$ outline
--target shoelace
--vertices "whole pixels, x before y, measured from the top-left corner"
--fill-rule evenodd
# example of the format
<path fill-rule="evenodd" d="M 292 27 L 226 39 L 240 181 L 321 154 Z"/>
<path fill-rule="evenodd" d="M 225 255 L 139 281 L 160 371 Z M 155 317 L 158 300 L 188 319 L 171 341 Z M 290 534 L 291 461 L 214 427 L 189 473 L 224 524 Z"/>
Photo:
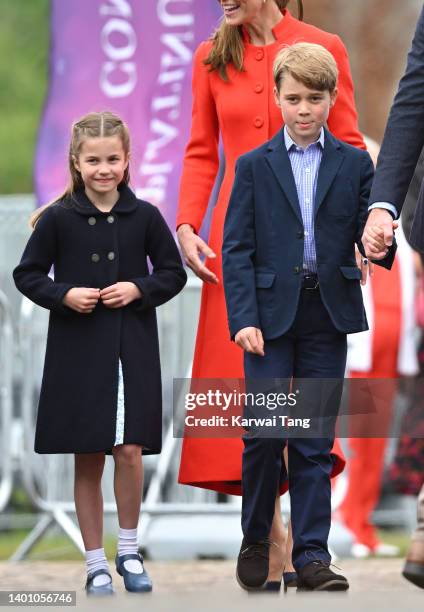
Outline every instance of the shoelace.
<path fill-rule="evenodd" d="M 339 570 L 339 572 L 343 570 L 331 562 L 326 562 L 321 559 L 317 558 L 314 553 L 314 552 L 310 551 L 306 551 L 305 555 L 307 558 L 311 558 L 313 563 L 317 564 L 321 564 L 323 566 L 328 569 L 331 567 L 333 567 Z"/>
<path fill-rule="evenodd" d="M 253 544 L 247 545 L 246 548 L 241 551 L 241 558 L 249 558 L 258 555 L 266 558 L 268 555 L 264 554 L 263 547 L 265 546 L 269 549 L 271 542 L 267 539 L 265 539 Z"/>
<path fill-rule="evenodd" d="M 333 567 L 339 570 L 339 571 L 343 571 L 339 567 L 332 563 L 328 563 L 322 560 L 316 560 L 312 562 L 313 564 L 322 566 L 322 569 L 330 569 L 330 567 Z"/>

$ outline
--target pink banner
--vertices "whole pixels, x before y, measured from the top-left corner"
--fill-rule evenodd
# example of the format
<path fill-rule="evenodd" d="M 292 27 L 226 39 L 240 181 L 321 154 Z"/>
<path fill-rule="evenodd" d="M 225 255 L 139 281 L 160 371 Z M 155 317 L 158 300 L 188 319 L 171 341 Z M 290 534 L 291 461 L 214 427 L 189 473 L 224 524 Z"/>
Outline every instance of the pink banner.
<path fill-rule="evenodd" d="M 176 202 L 183 155 L 189 132 L 191 115 L 191 68 L 193 53 L 199 42 L 207 38 L 217 23 L 222 10 L 216 0 L 51 0 L 51 31 L 50 76 L 49 92 L 38 137 L 35 165 L 35 188 L 39 204 L 47 202 L 62 192 L 67 183 L 67 149 L 69 145 L 70 127 L 74 120 L 90 111 L 113 110 L 129 124 L 132 140 L 131 183 L 139 196 L 159 206 L 170 226 L 174 227 Z"/>

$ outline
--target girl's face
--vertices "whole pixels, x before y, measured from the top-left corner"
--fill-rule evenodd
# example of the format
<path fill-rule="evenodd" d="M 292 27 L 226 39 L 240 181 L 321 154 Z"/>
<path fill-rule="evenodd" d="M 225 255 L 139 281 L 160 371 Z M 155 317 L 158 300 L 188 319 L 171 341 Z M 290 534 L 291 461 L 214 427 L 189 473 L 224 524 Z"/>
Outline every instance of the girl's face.
<path fill-rule="evenodd" d="M 123 181 L 124 174 L 129 162 L 129 156 L 125 154 L 121 138 L 117 135 L 108 137 L 86 138 L 82 143 L 78 157 L 74 162 L 76 169 L 81 173 L 82 179 L 86 188 L 95 194 L 102 195 L 117 190 L 118 185 Z"/>
<path fill-rule="evenodd" d="M 220 3 L 223 9 L 226 23 L 233 26 L 236 26 L 248 24 L 260 18 L 262 13 L 266 7 L 266 3 L 274 2 L 274 0 L 254 0 L 220 0 Z"/>

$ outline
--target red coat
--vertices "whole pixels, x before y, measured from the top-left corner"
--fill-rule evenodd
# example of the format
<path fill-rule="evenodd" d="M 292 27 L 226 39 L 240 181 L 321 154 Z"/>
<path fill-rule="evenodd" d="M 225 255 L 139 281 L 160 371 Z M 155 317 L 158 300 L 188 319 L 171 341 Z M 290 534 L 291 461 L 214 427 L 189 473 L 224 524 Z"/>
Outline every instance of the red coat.
<path fill-rule="evenodd" d="M 216 259 L 208 260 L 208 265 L 220 280 L 219 286 L 204 283 L 192 374 L 193 378 L 243 378 L 242 350 L 230 341 L 223 288 L 221 251 L 224 220 L 234 177 L 235 163 L 239 156 L 263 143 L 275 135 L 282 125 L 281 112 L 274 102 L 272 69 L 274 58 L 283 45 L 304 41 L 321 44 L 333 54 L 339 67 L 339 97 L 329 116 L 328 126 L 336 137 L 358 147 L 366 148 L 358 130 L 351 75 L 346 49 L 338 36 L 327 33 L 294 18 L 284 9 L 284 17 L 274 29 L 275 43 L 260 47 L 251 44 L 245 34 L 244 72 L 237 72 L 231 64 L 228 68 L 229 82 L 224 82 L 216 71 L 211 72 L 203 63 L 212 45 L 212 41 L 202 42 L 195 54 L 193 72 L 193 108 L 191 133 L 185 156 L 181 184 L 177 224 L 189 223 L 199 232 L 219 167 L 218 144 L 221 135 L 225 156 L 226 168 L 217 203 L 212 216 L 209 245 L 217 255 Z M 240 495 L 242 440 L 236 438 L 192 439 L 183 440 L 179 482 Z M 337 443 L 334 474 L 341 472 L 345 462 Z"/>

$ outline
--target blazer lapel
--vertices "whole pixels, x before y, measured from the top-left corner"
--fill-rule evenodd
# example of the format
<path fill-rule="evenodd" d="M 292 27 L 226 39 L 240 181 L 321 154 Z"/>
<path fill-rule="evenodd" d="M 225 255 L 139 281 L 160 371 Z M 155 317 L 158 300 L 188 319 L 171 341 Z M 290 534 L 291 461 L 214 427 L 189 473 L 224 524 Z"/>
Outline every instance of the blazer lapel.
<path fill-rule="evenodd" d="M 339 144 L 326 129 L 325 132 L 325 138 L 323 154 L 318 174 L 317 187 L 315 201 L 315 216 L 333 182 L 344 158 L 344 155 Z"/>
<path fill-rule="evenodd" d="M 266 158 L 277 180 L 294 211 L 301 223 L 303 223 L 301 211 L 295 182 L 289 157 L 285 146 L 283 133 L 281 130 L 269 143 L 268 151 Z"/>

